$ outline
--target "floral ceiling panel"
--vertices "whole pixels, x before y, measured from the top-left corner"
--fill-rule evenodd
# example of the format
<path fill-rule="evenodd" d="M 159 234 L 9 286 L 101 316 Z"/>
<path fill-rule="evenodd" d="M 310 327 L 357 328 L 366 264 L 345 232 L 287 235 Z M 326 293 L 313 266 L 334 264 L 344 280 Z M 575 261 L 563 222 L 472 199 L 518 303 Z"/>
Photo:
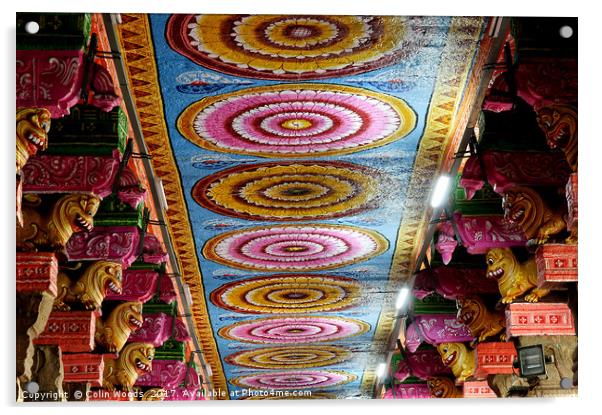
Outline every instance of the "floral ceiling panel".
<path fill-rule="evenodd" d="M 183 277 L 191 289 L 196 331 L 213 374 L 213 388 L 225 390 L 230 399 L 241 398 L 249 389 L 309 390 L 317 396 L 346 398 L 370 395 L 376 366 L 385 358 L 387 338 L 394 322 L 392 308 L 400 283 L 411 274 L 411 259 L 419 243 L 429 189 L 446 149 L 487 21 L 482 18 L 367 16 L 189 15 L 123 15 L 119 30 L 131 87 L 144 136 L 157 175 L 162 179 L 169 208 L 166 213 Z"/>

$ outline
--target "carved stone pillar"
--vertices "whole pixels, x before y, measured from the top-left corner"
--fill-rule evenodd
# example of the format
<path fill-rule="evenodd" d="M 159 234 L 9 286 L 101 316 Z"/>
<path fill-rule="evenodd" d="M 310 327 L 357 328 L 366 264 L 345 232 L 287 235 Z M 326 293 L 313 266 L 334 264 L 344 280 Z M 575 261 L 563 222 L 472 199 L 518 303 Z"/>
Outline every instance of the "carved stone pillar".
<path fill-rule="evenodd" d="M 63 383 L 64 373 L 61 358 L 61 349 L 55 345 L 47 345 L 45 346 L 35 346 L 33 358 L 33 368 L 30 379 L 22 384 L 24 401 L 29 402 L 52 401 L 62 401 L 66 400 L 63 388 Z M 28 391 L 29 382 L 37 386 L 37 392 L 39 395 L 33 394 Z"/>
<path fill-rule="evenodd" d="M 23 168 L 23 193 L 84 193 L 93 194 L 101 198 L 111 194 L 112 186 L 116 176 L 121 155 L 116 150 L 113 155 L 101 156 L 38 155 L 30 158 L 28 162 Z"/>
<path fill-rule="evenodd" d="M 53 253 L 17 253 L 16 262 L 16 345 L 16 376 L 24 382 L 31 380 L 35 351 L 33 342 L 44 330 L 52 310 L 54 299 L 56 297 L 58 264 L 56 257 Z"/>
<path fill-rule="evenodd" d="M 546 244 L 537 248 L 536 254 L 536 258 L 538 281 L 538 288 L 555 289 L 562 288 L 563 283 L 573 282 L 577 282 L 578 278 L 578 245 L 552 244 Z"/>
<path fill-rule="evenodd" d="M 563 303 L 512 303 L 507 306 L 506 311 L 506 334 L 507 338 L 519 336 L 568 335 L 575 335 L 575 327 L 572 313 L 567 304 Z"/>
<path fill-rule="evenodd" d="M 73 234 L 69 240 L 66 247 L 67 256 L 70 261 L 87 260 L 105 260 L 121 262 L 124 268 L 128 267 L 134 262 L 138 255 L 140 231 L 137 227 L 96 227 L 91 232 L 78 232 Z"/>
<path fill-rule="evenodd" d="M 83 352 L 89 352 L 93 350 L 95 346 L 94 336 L 95 332 L 97 312 L 91 311 L 75 311 L 63 312 L 55 311 L 49 316 L 46 328 L 40 336 L 34 340 L 34 344 L 55 344 L 60 346 L 62 351 L 74 353 Z"/>

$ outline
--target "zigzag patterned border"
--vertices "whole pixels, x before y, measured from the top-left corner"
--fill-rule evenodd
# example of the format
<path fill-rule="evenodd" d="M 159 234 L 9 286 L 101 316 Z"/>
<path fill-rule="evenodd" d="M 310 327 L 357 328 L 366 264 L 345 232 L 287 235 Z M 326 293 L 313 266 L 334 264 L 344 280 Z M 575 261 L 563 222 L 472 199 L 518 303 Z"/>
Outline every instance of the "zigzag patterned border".
<path fill-rule="evenodd" d="M 170 143 L 168 130 L 164 120 L 164 113 L 149 23 L 146 14 L 121 14 L 122 22 L 118 27 L 123 59 L 128 72 L 129 85 L 132 92 L 146 144 L 152 157 L 152 162 L 155 172 L 162 180 L 166 198 L 170 208 L 167 212 L 168 227 L 174 245 L 183 279 L 189 287 L 193 299 L 192 312 L 196 323 L 195 332 L 203 348 L 203 355 L 211 367 L 214 389 L 227 392 L 228 388 L 209 317 L 204 295 L 204 289 L 191 227 L 188 217 L 182 186 Z"/>
<path fill-rule="evenodd" d="M 445 48 L 441 58 L 442 65 L 437 75 L 437 80 L 431 100 L 424 133 L 421 139 L 412 174 L 406 194 L 403 218 L 399 229 L 389 277 L 388 291 L 393 291 L 399 288 L 401 284 L 411 278 L 426 231 L 431 211 L 423 208 L 428 205 L 429 190 L 436 176 L 435 172 L 442 171 L 450 151 L 455 151 L 464 131 L 479 82 L 479 74 L 489 51 L 488 44 L 478 44 L 486 19 L 481 17 L 457 17 L 452 19 Z M 373 339 L 373 344 L 386 344 L 395 325 L 394 299 L 383 306 Z M 376 381 L 375 369 L 367 369 L 364 373 L 361 386 L 363 394 L 370 394 Z M 472 64 L 477 45 L 479 49 L 476 61 Z M 467 86 L 467 79 L 472 72 L 472 76 Z"/>

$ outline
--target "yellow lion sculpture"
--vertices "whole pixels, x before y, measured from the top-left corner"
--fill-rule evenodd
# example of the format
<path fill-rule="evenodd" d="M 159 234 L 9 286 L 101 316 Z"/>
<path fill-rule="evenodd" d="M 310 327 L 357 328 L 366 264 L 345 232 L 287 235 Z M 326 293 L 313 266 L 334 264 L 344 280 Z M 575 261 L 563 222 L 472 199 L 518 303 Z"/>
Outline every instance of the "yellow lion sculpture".
<path fill-rule="evenodd" d="M 505 329 L 505 317 L 503 313 L 493 313 L 489 311 L 481 299 L 475 295 L 457 298 L 458 313 L 457 314 L 457 320 L 467 326 L 473 336 L 476 337 L 478 342 L 482 342 L 489 337 L 495 336 Z M 506 335 L 502 334 L 500 339 L 504 341 Z"/>
<path fill-rule="evenodd" d="M 457 388 L 452 379 L 445 377 L 432 377 L 427 379 L 427 384 L 431 397 L 436 398 L 459 398 L 463 397 L 462 391 Z"/>
<path fill-rule="evenodd" d="M 459 382 L 463 382 L 474 374 L 476 362 L 475 361 L 475 354 L 473 350 L 469 350 L 463 343 L 442 343 L 437 346 L 437 349 L 442 359 L 442 362 L 451 369 L 453 374 Z"/>
<path fill-rule="evenodd" d="M 537 121 L 539 126 L 546 135 L 548 146 L 553 149 L 558 148 L 564 152 L 567 161 L 573 172 L 576 172 L 578 168 L 578 131 L 577 112 L 576 108 L 569 105 L 561 104 L 555 104 L 539 108 L 537 112 Z"/>
<path fill-rule="evenodd" d="M 47 135 L 50 129 L 51 116 L 49 111 L 44 108 L 26 108 L 16 110 L 16 173 L 19 174 L 23 167 L 31 156 L 36 154 L 38 150 L 43 150 L 47 149 L 48 139 Z"/>
<path fill-rule="evenodd" d="M 122 287 L 122 266 L 119 262 L 103 261 L 97 261 L 88 267 L 77 281 L 73 282 L 65 273 L 59 272 L 57 280 L 57 294 L 54 304 L 54 310 L 68 311 L 72 308 L 67 303 L 82 303 L 86 310 L 96 310 L 100 308 L 108 290 L 117 294 L 121 293 Z"/>
<path fill-rule="evenodd" d="M 135 383 L 139 376 L 152 371 L 152 361 L 154 358 L 155 350 L 153 344 L 136 342 L 125 345 L 118 358 L 114 359 L 107 356 L 104 357 L 103 388 L 112 391 L 118 386 L 127 391 L 132 391 Z"/>
<path fill-rule="evenodd" d="M 539 244 L 543 244 L 547 242 L 550 237 L 566 229 L 566 222 L 562 214 L 554 211 L 548 207 L 538 193 L 527 187 L 521 186 L 517 186 L 506 191 L 503 197 L 504 218 L 509 222 L 520 226 L 528 240 L 534 239 Z"/>
<path fill-rule="evenodd" d="M 41 247 L 46 248 L 64 248 L 73 233 L 79 231 L 91 231 L 93 227 L 93 218 L 99 208 L 100 200 L 97 196 L 82 194 L 71 194 L 60 197 L 54 204 L 48 217 L 44 217 L 32 207 L 26 207 L 22 208 L 23 222 L 22 226 L 17 223 L 16 232 L 17 247 L 19 250 L 34 251 Z"/>
<path fill-rule="evenodd" d="M 142 316 L 142 303 L 138 301 L 120 303 L 110 314 L 108 318 L 104 322 L 99 316 L 96 321 L 96 327 L 95 340 L 97 344 L 101 345 L 109 351 L 113 353 L 118 352 L 123 348 L 131 333 L 142 327 L 144 320 Z"/>
<path fill-rule="evenodd" d="M 486 255 L 487 271 L 486 277 L 497 279 L 499 290 L 502 296 L 501 302 L 505 304 L 511 303 L 514 299 L 530 290 L 530 293 L 523 298 L 529 302 L 537 302 L 543 297 L 549 294 L 550 290 L 537 288 L 537 266 L 534 258 L 531 258 L 522 264 L 518 262 L 510 248 L 493 248 L 488 251 Z"/>

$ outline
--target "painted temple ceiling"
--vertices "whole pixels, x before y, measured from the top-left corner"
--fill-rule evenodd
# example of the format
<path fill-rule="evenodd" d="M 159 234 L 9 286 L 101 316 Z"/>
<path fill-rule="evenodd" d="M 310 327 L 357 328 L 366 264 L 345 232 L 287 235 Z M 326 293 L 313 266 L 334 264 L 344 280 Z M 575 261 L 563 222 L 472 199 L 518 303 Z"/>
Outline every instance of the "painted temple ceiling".
<path fill-rule="evenodd" d="M 486 23 L 484 18 L 345 16 L 123 15 L 119 33 L 130 86 L 155 172 L 162 179 L 168 204 L 168 224 L 182 273 L 191 290 L 196 331 L 213 374 L 213 388 L 232 391 L 260 388 L 313 391 L 318 396 L 345 397 L 370 395 L 376 366 L 384 357 L 386 340 L 394 324 L 392 309 L 400 283 L 411 274 L 412 259 L 421 242 L 428 194 L 450 140 L 451 132 Z"/>

